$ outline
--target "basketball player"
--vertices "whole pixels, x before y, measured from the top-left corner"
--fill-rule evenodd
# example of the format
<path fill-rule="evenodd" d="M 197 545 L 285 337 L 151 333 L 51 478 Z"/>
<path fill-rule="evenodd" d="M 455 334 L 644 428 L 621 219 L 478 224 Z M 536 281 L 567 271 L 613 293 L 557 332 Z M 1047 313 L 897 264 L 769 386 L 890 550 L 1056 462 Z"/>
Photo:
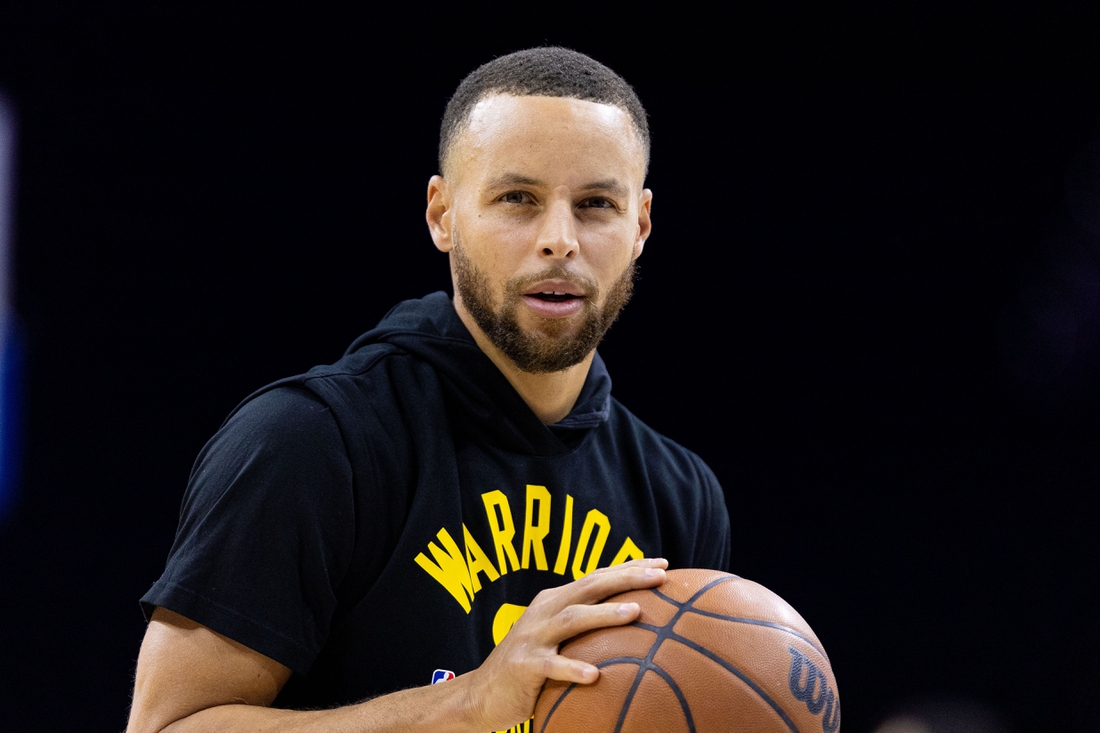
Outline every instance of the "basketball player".
<path fill-rule="evenodd" d="M 203 449 L 193 471 L 165 573 L 142 600 L 150 621 L 138 662 L 129 731 L 488 731 L 525 728 L 546 678 L 591 684 L 600 674 L 594 666 L 557 655 L 559 643 L 581 632 L 633 621 L 638 605 L 601 602 L 612 594 L 661 584 L 666 566 L 727 569 L 729 519 L 717 480 L 698 457 L 648 428 L 610 396 L 610 378 L 595 348 L 631 294 L 635 263 L 650 232 L 651 192 L 643 186 L 650 148 L 646 116 L 632 88 L 615 73 L 580 53 L 542 47 L 497 58 L 466 77 L 447 106 L 440 142 L 440 173 L 428 182 L 426 218 L 432 239 L 450 258 L 455 297 L 440 293 L 399 304 L 336 363 L 269 385 L 244 401 Z"/>

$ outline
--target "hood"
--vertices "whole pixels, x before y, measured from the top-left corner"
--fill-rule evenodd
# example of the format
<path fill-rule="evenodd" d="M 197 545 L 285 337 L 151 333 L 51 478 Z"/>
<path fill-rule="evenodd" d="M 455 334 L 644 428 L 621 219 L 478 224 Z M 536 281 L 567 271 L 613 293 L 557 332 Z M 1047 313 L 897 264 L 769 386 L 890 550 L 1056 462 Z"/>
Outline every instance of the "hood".
<path fill-rule="evenodd" d="M 449 400 L 464 416 L 470 429 L 481 434 L 492 443 L 515 452 L 554 455 L 570 451 L 592 430 L 607 421 L 610 409 L 611 381 L 601 357 L 596 354 L 576 405 L 564 419 L 552 426 L 544 425 L 488 357 L 478 346 L 457 313 L 449 296 L 443 292 L 437 292 L 420 299 L 404 301 L 395 306 L 375 328 L 356 339 L 346 352 L 348 356 L 372 344 L 390 344 L 429 363 L 446 385 Z"/>

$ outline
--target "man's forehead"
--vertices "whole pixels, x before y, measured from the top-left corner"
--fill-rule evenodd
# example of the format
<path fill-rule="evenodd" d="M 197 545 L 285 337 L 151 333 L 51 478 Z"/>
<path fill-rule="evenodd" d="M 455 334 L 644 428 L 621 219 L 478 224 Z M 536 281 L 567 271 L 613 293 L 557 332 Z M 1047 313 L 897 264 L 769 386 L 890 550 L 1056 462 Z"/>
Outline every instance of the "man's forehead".
<path fill-rule="evenodd" d="M 552 116 L 561 121 L 588 122 L 617 127 L 623 125 L 633 128 L 633 123 L 627 111 L 615 105 L 572 97 L 531 95 L 516 95 L 499 92 L 484 96 L 472 107 L 467 124 L 467 129 L 475 129 L 489 125 L 503 117 L 512 117 L 528 114 L 541 117 Z"/>
<path fill-rule="evenodd" d="M 629 114 L 618 106 L 569 97 L 523 96 L 497 93 L 485 97 L 472 108 L 463 130 L 456 140 L 454 162 L 463 165 L 474 159 L 527 152 L 531 154 L 544 153 L 551 150 L 566 154 L 612 158 L 617 154 L 629 159 L 632 167 L 638 167 L 644 177 L 645 159 L 644 146 Z"/>

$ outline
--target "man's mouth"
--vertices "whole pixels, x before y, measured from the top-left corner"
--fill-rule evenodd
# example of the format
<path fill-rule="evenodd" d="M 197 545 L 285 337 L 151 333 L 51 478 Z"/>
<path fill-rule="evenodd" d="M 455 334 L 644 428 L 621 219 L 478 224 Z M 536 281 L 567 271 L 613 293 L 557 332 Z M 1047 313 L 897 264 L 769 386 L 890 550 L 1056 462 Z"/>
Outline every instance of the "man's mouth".
<path fill-rule="evenodd" d="M 524 302 L 534 315 L 548 319 L 571 318 L 583 312 L 591 290 L 583 284 L 570 278 L 556 277 L 544 277 L 527 285 L 522 292 Z"/>
<path fill-rule="evenodd" d="M 574 295 L 558 291 L 544 291 L 527 294 L 530 296 L 547 302 L 563 302 L 581 297 L 581 296 Z"/>

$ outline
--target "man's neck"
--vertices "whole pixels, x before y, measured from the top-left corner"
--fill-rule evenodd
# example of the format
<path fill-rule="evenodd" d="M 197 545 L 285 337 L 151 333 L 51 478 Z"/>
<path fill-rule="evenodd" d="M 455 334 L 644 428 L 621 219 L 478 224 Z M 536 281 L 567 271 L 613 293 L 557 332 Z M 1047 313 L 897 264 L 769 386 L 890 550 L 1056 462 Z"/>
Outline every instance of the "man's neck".
<path fill-rule="evenodd" d="M 562 371 L 546 373 L 531 373 L 520 370 L 513 361 L 491 342 L 460 301 L 455 301 L 456 311 L 478 345 L 504 375 L 525 402 L 545 425 L 551 425 L 566 417 L 573 408 L 582 390 L 595 353 L 589 353 L 582 362 Z"/>

